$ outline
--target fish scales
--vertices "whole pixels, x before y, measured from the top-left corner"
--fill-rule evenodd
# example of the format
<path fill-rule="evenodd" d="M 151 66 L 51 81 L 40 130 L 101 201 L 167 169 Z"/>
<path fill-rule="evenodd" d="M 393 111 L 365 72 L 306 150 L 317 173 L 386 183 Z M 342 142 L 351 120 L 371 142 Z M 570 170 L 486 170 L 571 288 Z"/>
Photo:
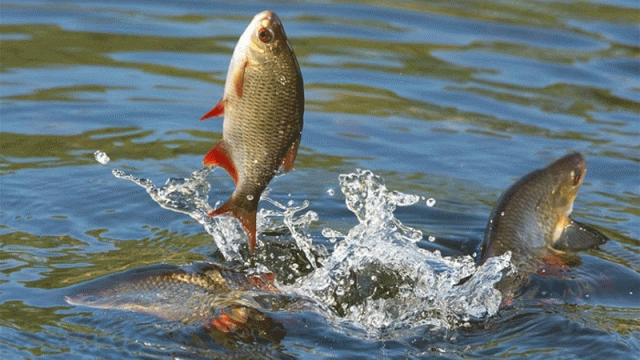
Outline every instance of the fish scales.
<path fill-rule="evenodd" d="M 219 267 L 212 264 L 195 264 L 186 270 L 174 265 L 159 264 L 150 267 L 135 269 L 104 277 L 76 287 L 65 299 L 69 304 L 106 309 L 115 309 L 146 313 L 170 320 L 177 320 L 187 323 L 210 320 L 220 309 L 239 305 L 238 301 L 250 291 L 262 291 L 273 292 L 277 290 L 273 284 L 276 276 L 270 273 L 248 274 Z"/>
<path fill-rule="evenodd" d="M 563 157 L 544 168 L 535 170 L 524 176 L 504 192 L 492 211 L 485 235 L 483 249 L 482 262 L 491 256 L 501 255 L 507 251 L 511 251 L 514 257 L 526 263 L 530 259 L 534 261 L 556 242 L 565 228 L 570 222 L 569 216 L 573 208 L 573 203 L 586 173 L 586 162 L 583 156 L 577 152 Z"/>
<path fill-rule="evenodd" d="M 223 138 L 202 160 L 206 166 L 221 166 L 235 179 L 236 188 L 228 201 L 207 215 L 212 216 L 230 213 L 239 220 L 249 238 L 250 251 L 254 252 L 256 236 L 256 215 L 260 196 L 281 166 L 287 172 L 291 169 L 296 156 L 303 124 L 304 100 L 303 81 L 297 60 L 279 18 L 272 11 L 265 11 L 255 16 L 239 40 L 233 53 L 226 80 L 223 99 L 201 119 L 224 115 Z"/>
<path fill-rule="evenodd" d="M 517 272 L 503 278 L 497 287 L 511 297 L 529 274 L 541 271 L 545 273 L 548 268 L 565 266 L 578 261 L 575 256 L 566 252 L 588 249 L 602 244 L 607 241 L 606 237 L 592 227 L 572 220 L 569 216 L 573 209 L 573 204 L 586 173 L 586 159 L 579 153 L 573 153 L 563 157 L 541 169 L 535 170 L 524 176 L 503 193 L 493 209 L 488 222 L 482 247 L 481 264 L 489 258 L 511 252 L 511 261 L 516 266 Z"/>
<path fill-rule="evenodd" d="M 271 66 L 267 62 L 264 66 L 249 66 L 245 69 L 243 98 L 238 98 L 234 91 L 227 102 L 237 104 L 231 109 L 227 108 L 231 115 L 245 121 L 233 121 L 225 122 L 224 136 L 228 144 L 233 144 L 231 152 L 234 164 L 241 164 L 236 167 L 238 174 L 238 186 L 239 192 L 235 195 L 241 197 L 261 193 L 282 164 L 282 160 L 291 146 L 291 141 L 300 135 L 301 124 L 294 120 L 301 112 L 300 106 L 294 105 L 303 101 L 300 97 L 302 93 L 294 81 L 288 81 L 283 85 L 277 78 L 286 76 L 298 66 L 292 62 L 287 64 L 276 63 Z M 277 66 L 279 69 L 269 69 Z M 271 94 L 276 93 L 275 99 Z"/>

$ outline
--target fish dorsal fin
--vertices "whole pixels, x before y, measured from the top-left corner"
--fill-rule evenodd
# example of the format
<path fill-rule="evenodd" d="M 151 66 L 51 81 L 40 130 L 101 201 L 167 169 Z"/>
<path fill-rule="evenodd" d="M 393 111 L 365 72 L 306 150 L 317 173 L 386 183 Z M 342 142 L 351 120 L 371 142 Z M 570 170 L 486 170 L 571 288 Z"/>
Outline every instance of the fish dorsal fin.
<path fill-rule="evenodd" d="M 201 121 L 211 117 L 222 116 L 224 112 L 224 108 L 225 100 L 224 98 L 218 102 L 214 108 L 213 108 L 207 113 L 200 118 Z"/>
<path fill-rule="evenodd" d="M 238 176 L 237 171 L 232 161 L 229 153 L 226 147 L 226 142 L 222 139 L 206 154 L 203 160 L 203 164 L 206 166 L 214 166 L 214 165 L 222 167 L 233 179 L 237 186 L 238 180 Z"/>
<path fill-rule="evenodd" d="M 560 250 L 571 250 L 576 251 L 585 250 L 596 247 L 605 243 L 608 239 L 607 237 L 591 226 L 577 222 L 569 218 L 568 224 L 564 229 L 561 235 L 553 244 L 553 248 Z"/>
<path fill-rule="evenodd" d="M 289 172 L 292 168 L 296 157 L 297 156 L 297 152 L 300 141 L 300 136 L 298 136 L 298 138 L 294 141 L 292 145 L 288 150 L 285 156 L 281 165 L 285 172 Z"/>
<path fill-rule="evenodd" d="M 233 83 L 236 94 L 238 98 L 242 98 L 243 94 L 244 86 L 244 81 L 246 68 L 248 64 L 248 60 L 246 60 L 234 71 L 233 78 Z"/>

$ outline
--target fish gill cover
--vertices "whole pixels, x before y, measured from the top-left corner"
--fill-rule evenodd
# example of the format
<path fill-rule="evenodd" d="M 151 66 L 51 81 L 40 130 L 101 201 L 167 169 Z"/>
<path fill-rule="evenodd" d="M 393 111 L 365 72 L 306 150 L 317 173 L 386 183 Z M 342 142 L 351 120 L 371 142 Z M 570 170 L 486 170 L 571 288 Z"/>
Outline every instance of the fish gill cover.
<path fill-rule="evenodd" d="M 272 229 L 275 219 L 280 218 L 310 265 L 307 273 L 288 279 L 287 284 L 278 283 L 278 287 L 284 294 L 306 299 L 309 306 L 303 310 L 316 312 L 340 328 L 359 330 L 363 337 L 377 337 L 389 331 L 425 326 L 435 329 L 448 329 L 464 325 L 469 321 L 478 320 L 495 314 L 501 302 L 501 293 L 493 287 L 500 279 L 504 270 L 510 267 L 510 253 L 492 258 L 479 267 L 470 256 L 452 258 L 418 247 L 417 242 L 422 239 L 422 232 L 402 224 L 393 214 L 397 206 L 411 206 L 420 200 L 419 196 L 388 190 L 382 178 L 367 170 L 356 169 L 355 173 L 339 175 L 339 181 L 347 206 L 356 216 L 359 223 L 344 234 L 330 228 L 323 229 L 322 235 L 336 244 L 330 254 L 322 246 L 314 244 L 308 229 L 311 224 L 319 220 L 318 215 L 312 211 L 298 214 L 310 205 L 306 200 L 297 207 L 291 200 L 286 206 L 268 197 L 268 191 L 260 198 L 276 206 L 276 210 L 261 209 L 258 215 L 258 228 L 262 233 Z M 211 210 L 208 201 L 209 184 L 205 177 L 213 170 L 206 168 L 193 172 L 190 178 L 171 178 L 161 187 L 156 187 L 149 179 L 141 179 L 117 169 L 113 169 L 114 176 L 132 181 L 145 188 L 153 200 L 166 209 L 187 214 L 198 221 L 213 238 L 219 250 L 228 261 L 242 261 L 240 250 L 243 243 L 243 233 L 232 217 L 206 217 Z M 258 257 L 253 265 L 271 271 L 276 270 L 267 257 Z M 470 276 L 469 280 L 460 285 L 461 280 Z M 299 266 L 290 260 L 283 263 Z"/>

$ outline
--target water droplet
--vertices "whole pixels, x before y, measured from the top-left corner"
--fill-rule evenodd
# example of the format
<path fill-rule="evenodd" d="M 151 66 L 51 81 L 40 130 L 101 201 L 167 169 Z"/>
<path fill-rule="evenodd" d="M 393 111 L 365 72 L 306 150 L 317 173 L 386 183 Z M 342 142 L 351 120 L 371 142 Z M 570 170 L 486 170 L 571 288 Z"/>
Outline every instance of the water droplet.
<path fill-rule="evenodd" d="M 327 191 L 327 194 L 330 196 L 334 196 L 335 194 L 335 190 L 333 188 L 329 188 Z"/>
<path fill-rule="evenodd" d="M 107 155 L 107 154 L 99 150 L 94 153 L 95 160 L 99 162 L 101 164 L 106 165 L 110 160 L 110 159 Z"/>
<path fill-rule="evenodd" d="M 428 241 L 433 242 L 437 239 L 433 236 L 429 236 L 428 239 Z"/>
<path fill-rule="evenodd" d="M 249 194 L 249 195 L 246 196 L 247 200 L 252 201 L 254 198 L 254 196 Z"/>
<path fill-rule="evenodd" d="M 426 200 L 426 204 L 428 207 L 432 207 L 436 204 L 436 200 L 434 198 L 430 198 Z"/>

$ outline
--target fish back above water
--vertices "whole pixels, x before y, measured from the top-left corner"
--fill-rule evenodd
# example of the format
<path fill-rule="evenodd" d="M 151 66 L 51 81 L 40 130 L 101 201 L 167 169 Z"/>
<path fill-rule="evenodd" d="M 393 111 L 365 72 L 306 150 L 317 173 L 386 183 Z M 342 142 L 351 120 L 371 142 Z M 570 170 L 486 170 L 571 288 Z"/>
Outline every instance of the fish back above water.
<path fill-rule="evenodd" d="M 586 225 L 578 223 L 569 218 L 573 208 L 573 203 L 586 173 L 586 161 L 580 153 L 574 153 L 565 156 L 544 168 L 536 170 L 526 175 L 505 191 L 491 213 L 484 238 L 481 263 L 490 257 L 500 255 L 508 251 L 512 251 L 512 260 L 516 265 L 528 270 L 534 270 L 547 256 L 560 253 L 559 250 L 583 250 L 603 243 L 607 240 L 603 235 Z"/>
<path fill-rule="evenodd" d="M 223 138 L 204 158 L 203 163 L 208 166 L 218 165 L 224 168 L 236 182 L 236 188 L 230 199 L 223 205 L 208 216 L 230 213 L 239 219 L 248 236 L 251 252 L 255 249 L 256 229 L 256 213 L 261 194 L 281 166 L 287 171 L 291 169 L 296 156 L 303 124 L 304 98 L 302 76 L 293 50 L 286 36 L 280 19 L 272 11 L 265 11 L 255 16 L 239 40 L 233 53 L 227 75 L 223 99 L 208 113 L 201 118 L 224 115 Z"/>

